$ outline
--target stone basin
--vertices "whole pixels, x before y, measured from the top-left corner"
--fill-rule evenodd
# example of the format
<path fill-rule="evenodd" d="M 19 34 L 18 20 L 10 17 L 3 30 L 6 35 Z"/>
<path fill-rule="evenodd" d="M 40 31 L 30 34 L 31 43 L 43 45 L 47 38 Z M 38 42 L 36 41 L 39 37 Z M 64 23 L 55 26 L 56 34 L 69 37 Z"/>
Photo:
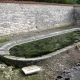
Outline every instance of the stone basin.
<path fill-rule="evenodd" d="M 41 67 L 35 65 L 31 65 L 33 66 L 23 67 L 22 70 L 25 74 L 26 75 L 27 75 L 39 72 L 40 70 L 41 72 Z"/>
<path fill-rule="evenodd" d="M 9 49 L 16 45 L 17 45 L 30 42 L 42 39 L 49 37 L 55 36 L 68 33 L 75 31 L 80 30 L 80 28 L 72 28 L 74 29 L 70 29 L 61 31 L 55 32 L 48 34 L 44 35 L 34 36 L 33 37 L 21 40 L 19 40 L 12 42 L 6 44 L 0 48 L 0 57 L 3 61 L 9 65 L 11 65 L 21 67 L 25 66 L 29 65 L 27 66 L 37 64 L 38 62 L 43 61 L 46 59 L 50 58 L 54 56 L 64 52 L 73 47 L 76 47 L 73 45 L 71 45 L 56 51 L 48 54 L 46 55 L 36 57 L 32 58 L 28 58 L 22 57 L 11 56 L 9 52 Z"/>

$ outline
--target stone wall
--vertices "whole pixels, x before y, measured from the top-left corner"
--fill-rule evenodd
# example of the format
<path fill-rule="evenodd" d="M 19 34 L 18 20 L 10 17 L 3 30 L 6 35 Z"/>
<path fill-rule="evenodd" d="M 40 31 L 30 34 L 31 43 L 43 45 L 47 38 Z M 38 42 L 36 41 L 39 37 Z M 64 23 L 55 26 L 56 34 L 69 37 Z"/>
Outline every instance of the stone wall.
<path fill-rule="evenodd" d="M 75 24 L 80 25 L 80 6 L 74 6 L 74 12 L 75 16 L 74 14 L 75 18 L 74 16 L 75 20 Z"/>
<path fill-rule="evenodd" d="M 36 31 L 40 30 L 49 29 L 65 25 L 69 25 L 73 23 L 73 6 L 65 6 L 55 5 L 51 5 L 35 4 L 21 4 L 15 3 L 17 4 L 13 3 L 0 3 L 0 36 L 5 35 L 7 35 L 19 33 L 23 32 Z"/>

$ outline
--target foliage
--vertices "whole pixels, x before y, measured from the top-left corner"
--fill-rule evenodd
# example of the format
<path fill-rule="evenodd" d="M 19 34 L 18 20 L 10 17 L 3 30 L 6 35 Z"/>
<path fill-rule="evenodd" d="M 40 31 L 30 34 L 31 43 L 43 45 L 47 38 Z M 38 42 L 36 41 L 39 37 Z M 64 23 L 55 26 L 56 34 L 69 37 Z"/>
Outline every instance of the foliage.
<path fill-rule="evenodd" d="M 76 3 L 79 4 L 80 4 L 80 0 L 77 0 Z"/>
<path fill-rule="evenodd" d="M 69 3 L 67 4 L 71 3 L 72 5 L 73 1 L 74 0 L 58 0 L 58 3 Z"/>
<path fill-rule="evenodd" d="M 29 0 L 29 1 L 33 1 L 42 2 L 46 2 L 57 3 L 70 4 L 77 4 L 75 3 L 80 4 L 80 0 Z M 26 1 L 28 0 L 17 0 L 20 1 Z"/>

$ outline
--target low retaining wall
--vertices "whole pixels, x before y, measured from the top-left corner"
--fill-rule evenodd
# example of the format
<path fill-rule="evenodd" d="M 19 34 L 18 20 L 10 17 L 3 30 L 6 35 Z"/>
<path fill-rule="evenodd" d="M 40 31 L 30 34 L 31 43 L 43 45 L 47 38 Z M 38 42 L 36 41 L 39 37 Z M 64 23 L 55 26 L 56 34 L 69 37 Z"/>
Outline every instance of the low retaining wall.
<path fill-rule="evenodd" d="M 56 55 L 64 52 L 68 50 L 69 49 L 74 47 L 74 45 L 70 46 L 67 47 L 52 53 L 45 55 L 41 57 L 31 58 L 24 58 L 12 56 L 9 56 L 10 52 L 9 54 L 9 49 L 14 46 L 20 44 L 27 42 L 29 42 L 41 39 L 53 36 L 61 35 L 62 34 L 71 32 L 75 31 L 80 30 L 80 28 L 73 28 L 75 29 L 70 29 L 56 32 L 44 35 L 39 36 L 35 36 L 27 39 L 22 40 L 18 40 L 14 42 L 9 43 L 5 45 L 0 48 L 0 58 L 5 62 L 8 64 L 18 66 L 20 67 L 33 64 L 38 64 L 36 63 L 52 57 Z"/>

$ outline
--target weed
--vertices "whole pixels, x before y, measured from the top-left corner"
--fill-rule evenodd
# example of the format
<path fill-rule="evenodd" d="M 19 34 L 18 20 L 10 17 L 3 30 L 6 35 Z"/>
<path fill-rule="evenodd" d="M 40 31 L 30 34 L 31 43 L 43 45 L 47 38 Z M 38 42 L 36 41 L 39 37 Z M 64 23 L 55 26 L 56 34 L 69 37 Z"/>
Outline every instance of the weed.
<path fill-rule="evenodd" d="M 6 42 L 10 40 L 9 38 L 4 38 L 6 39 L 0 39 L 0 43 L 2 43 Z"/>

